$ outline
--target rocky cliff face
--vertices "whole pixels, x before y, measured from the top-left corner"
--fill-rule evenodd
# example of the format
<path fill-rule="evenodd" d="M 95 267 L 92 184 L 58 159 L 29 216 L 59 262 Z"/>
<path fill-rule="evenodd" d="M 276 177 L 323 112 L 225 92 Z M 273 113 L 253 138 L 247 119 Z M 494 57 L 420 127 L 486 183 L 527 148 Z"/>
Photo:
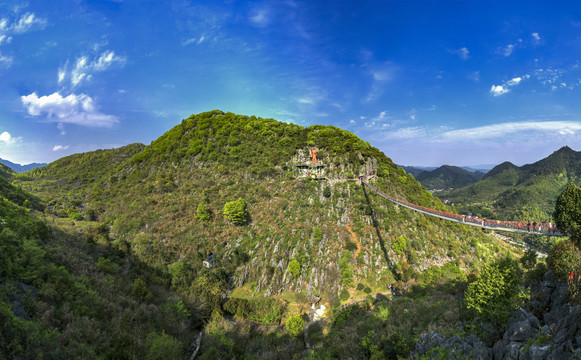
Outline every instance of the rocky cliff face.
<path fill-rule="evenodd" d="M 413 359 L 427 358 L 434 359 L 442 355 L 450 359 L 463 359 L 468 358 L 477 359 L 512 360 L 573 359 L 581 358 L 581 337 L 580 330 L 581 312 L 578 305 L 568 303 L 567 285 L 556 281 L 548 271 L 542 280 L 531 285 L 531 298 L 526 309 L 520 308 L 512 313 L 503 331 L 495 336 L 477 336 L 472 334 L 465 338 L 458 336 L 448 338 L 436 333 L 426 333 L 421 336 L 411 357 Z"/>

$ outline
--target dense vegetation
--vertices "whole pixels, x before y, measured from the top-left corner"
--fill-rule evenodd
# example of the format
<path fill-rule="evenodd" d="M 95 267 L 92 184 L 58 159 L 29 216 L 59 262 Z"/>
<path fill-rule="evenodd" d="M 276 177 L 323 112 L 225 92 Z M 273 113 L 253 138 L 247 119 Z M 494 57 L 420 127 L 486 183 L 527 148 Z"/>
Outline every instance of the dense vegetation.
<path fill-rule="evenodd" d="M 407 354 L 421 331 L 434 328 L 452 332 L 451 324 L 461 317 L 459 297 L 467 283 L 466 273 L 479 268 L 491 258 L 514 252 L 511 247 L 475 229 L 430 218 L 390 203 L 346 179 L 371 172 L 378 175 L 370 181 L 387 194 L 424 206 L 453 212 L 377 149 L 341 128 L 317 125 L 305 128 L 272 120 L 215 111 L 190 116 L 148 146 L 139 144 L 69 156 L 44 167 L 9 177 L 21 190 L 11 185 L 10 191 L 31 192 L 29 203 L 37 200 L 51 228 L 46 252 L 57 257 L 56 267 L 65 266 L 73 283 L 79 282 L 92 291 L 100 302 L 85 306 L 97 313 L 80 313 L 103 328 L 91 332 L 101 337 L 89 341 L 87 333 L 79 333 L 79 344 L 89 343 L 87 355 L 72 353 L 71 357 L 93 358 L 107 356 L 109 347 L 129 358 L 154 357 L 170 346 L 178 357 L 188 352 L 197 330 L 203 329 L 202 358 L 222 357 L 290 358 L 303 356 L 304 340 L 296 336 L 300 317 L 309 313 L 308 300 L 318 295 L 332 317 L 327 329 L 313 327 L 308 336 L 318 355 L 364 358 L 380 353 L 390 358 Z M 391 292 L 409 293 L 390 303 L 367 300 L 345 311 L 338 311 L 343 304 L 378 293 L 391 297 Z M 260 327 L 277 327 L 290 318 L 289 331 L 262 335 Z M 311 147 L 317 148 L 319 164 L 308 165 Z M 349 341 L 344 338 L 346 328 L 360 335 Z M 60 310 L 62 304 L 52 299 L 48 303 Z M 371 309 L 371 317 L 358 316 Z"/>
<path fill-rule="evenodd" d="M 424 171 L 416 176 L 416 180 L 420 182 L 425 187 L 430 190 L 435 189 L 445 190 L 460 188 L 474 183 L 480 180 L 485 174 L 478 172 L 473 172 L 454 166 L 444 165 L 432 171 Z"/>

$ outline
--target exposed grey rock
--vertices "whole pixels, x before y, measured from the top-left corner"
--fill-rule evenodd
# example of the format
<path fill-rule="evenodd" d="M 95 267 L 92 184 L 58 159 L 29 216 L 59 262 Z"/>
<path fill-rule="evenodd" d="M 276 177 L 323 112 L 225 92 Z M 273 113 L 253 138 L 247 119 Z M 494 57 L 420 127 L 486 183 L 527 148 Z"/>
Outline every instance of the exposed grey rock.
<path fill-rule="evenodd" d="M 427 358 L 438 358 L 439 356 L 438 351 L 432 354 L 428 354 L 433 348 L 437 347 L 447 349 L 448 352 L 446 356 L 447 359 L 464 359 L 468 358 L 479 359 L 492 359 L 492 352 L 476 335 L 472 334 L 465 339 L 458 336 L 447 338 L 435 332 L 422 334 L 416 346 L 414 353 L 410 354 L 412 359 Z"/>
<path fill-rule="evenodd" d="M 521 354 L 519 360 L 539 360 L 546 359 L 551 349 L 551 344 L 542 345 L 534 344 Z"/>
<path fill-rule="evenodd" d="M 506 326 L 506 330 L 503 339 L 511 341 L 521 341 L 521 342 L 534 337 L 538 334 L 540 322 L 533 314 L 521 308 L 520 308 L 512 313 Z"/>
<path fill-rule="evenodd" d="M 506 347 L 508 343 L 509 342 L 501 339 L 496 342 L 493 347 L 493 359 L 496 360 L 502 360 L 506 351 Z"/>
<path fill-rule="evenodd" d="M 520 350 L 523 345 L 521 342 L 517 342 L 511 341 L 506 348 L 505 356 L 504 359 L 507 360 L 518 360 L 520 355 Z"/>

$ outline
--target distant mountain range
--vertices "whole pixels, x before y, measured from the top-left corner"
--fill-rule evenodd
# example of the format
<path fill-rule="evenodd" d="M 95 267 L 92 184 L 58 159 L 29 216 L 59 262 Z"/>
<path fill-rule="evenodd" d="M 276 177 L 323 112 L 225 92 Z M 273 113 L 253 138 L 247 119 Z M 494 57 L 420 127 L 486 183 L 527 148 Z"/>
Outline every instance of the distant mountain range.
<path fill-rule="evenodd" d="M 33 163 L 25 165 L 22 165 L 11 162 L 7 160 L 3 159 L 0 158 L 0 163 L 6 165 L 17 173 L 20 173 L 28 171 L 35 168 L 42 167 L 48 164 L 44 163 Z"/>
<path fill-rule="evenodd" d="M 415 177 L 423 186 L 430 190 L 439 189 L 448 190 L 452 188 L 460 188 L 475 183 L 484 177 L 485 173 L 483 172 L 474 172 L 455 166 L 444 165 L 431 171 L 423 171 L 416 176 Z"/>
<path fill-rule="evenodd" d="M 462 209 L 470 208 L 472 212 L 481 210 L 482 214 L 496 215 L 500 217 L 507 216 L 535 217 L 537 221 L 548 219 L 553 211 L 557 197 L 569 183 L 581 184 L 581 153 L 565 146 L 542 160 L 519 167 L 509 162 L 505 162 L 493 168 L 479 181 L 462 188 L 436 193 L 439 198 L 450 200 Z"/>

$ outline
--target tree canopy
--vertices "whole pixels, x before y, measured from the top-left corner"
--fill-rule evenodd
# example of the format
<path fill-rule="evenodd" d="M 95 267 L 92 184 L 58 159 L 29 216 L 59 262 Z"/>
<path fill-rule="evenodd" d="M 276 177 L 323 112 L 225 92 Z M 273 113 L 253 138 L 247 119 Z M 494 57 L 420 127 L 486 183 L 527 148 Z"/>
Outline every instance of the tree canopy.
<path fill-rule="evenodd" d="M 581 187 L 577 186 L 573 184 L 569 184 L 557 199 L 553 216 L 556 226 L 561 232 L 566 233 L 571 236 L 571 239 L 578 247 L 581 246 Z"/>

